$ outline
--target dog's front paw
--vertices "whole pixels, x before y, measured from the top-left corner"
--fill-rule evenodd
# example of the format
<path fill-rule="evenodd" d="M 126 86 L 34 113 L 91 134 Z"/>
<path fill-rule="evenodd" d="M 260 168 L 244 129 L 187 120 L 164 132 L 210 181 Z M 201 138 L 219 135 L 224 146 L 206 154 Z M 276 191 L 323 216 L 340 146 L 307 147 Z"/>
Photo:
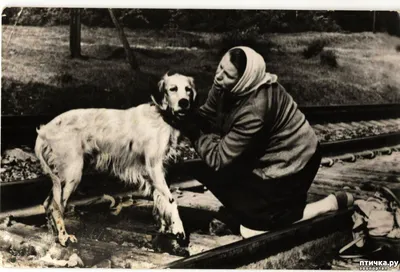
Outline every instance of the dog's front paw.
<path fill-rule="evenodd" d="M 73 243 L 77 243 L 78 241 L 76 237 L 74 236 L 76 235 L 69 235 L 69 240 Z"/>
<path fill-rule="evenodd" d="M 176 240 L 180 246 L 184 247 L 188 246 L 189 242 L 189 238 L 188 240 L 184 232 L 180 232 L 176 234 L 173 235 L 176 237 Z"/>
<path fill-rule="evenodd" d="M 188 257 L 189 255 L 189 251 L 187 247 L 180 245 L 180 244 L 176 239 L 176 237 L 174 237 L 170 234 L 159 234 L 154 237 L 153 238 L 152 242 L 153 248 L 155 252 L 166 252 L 170 254 L 184 257 Z"/>
<path fill-rule="evenodd" d="M 58 240 L 60 244 L 64 247 L 66 247 L 68 243 L 68 241 L 72 242 L 73 243 L 77 243 L 78 240 L 77 239 L 75 236 L 76 235 L 70 235 L 65 232 L 64 234 L 60 234 L 58 237 Z"/>
<path fill-rule="evenodd" d="M 177 220 L 177 221 L 172 223 L 169 227 L 167 233 L 168 233 L 175 238 L 180 245 L 182 245 L 182 246 L 187 244 L 187 240 L 184 228 L 182 223 L 181 220 Z"/>

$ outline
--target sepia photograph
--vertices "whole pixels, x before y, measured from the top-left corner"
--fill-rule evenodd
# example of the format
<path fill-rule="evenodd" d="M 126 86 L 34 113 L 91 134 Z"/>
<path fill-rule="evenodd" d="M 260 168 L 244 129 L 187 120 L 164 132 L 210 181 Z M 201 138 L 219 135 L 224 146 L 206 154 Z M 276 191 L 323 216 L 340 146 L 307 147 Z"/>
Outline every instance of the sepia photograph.
<path fill-rule="evenodd" d="M 400 270 L 400 10 L 303 9 L 231 8 L 146 8 L 118 7 L 109 2 L 107 6 L 90 7 L 12 6 L 2 8 L 1 42 L 0 268 L 206 269 Z"/>

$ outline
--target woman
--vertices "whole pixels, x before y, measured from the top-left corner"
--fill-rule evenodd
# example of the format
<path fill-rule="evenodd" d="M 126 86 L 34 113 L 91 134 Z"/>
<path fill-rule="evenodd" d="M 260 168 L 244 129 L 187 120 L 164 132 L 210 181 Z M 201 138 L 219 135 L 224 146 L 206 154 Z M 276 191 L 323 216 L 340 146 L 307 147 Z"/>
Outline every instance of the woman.
<path fill-rule="evenodd" d="M 277 81 L 277 76 L 266 72 L 266 66 L 263 57 L 249 47 L 236 47 L 229 50 L 223 57 L 217 69 L 212 87 L 205 104 L 200 107 L 195 120 L 191 120 L 199 129 L 191 128 L 188 134 L 197 152 L 205 163 L 192 168 L 192 175 L 208 187 L 224 206 L 235 215 L 240 224 L 240 232 L 245 238 L 298 221 L 308 219 L 327 212 L 351 205 L 353 201 L 352 195 L 344 192 L 333 194 L 317 202 L 306 205 L 307 192 L 319 168 L 321 157 L 318 140 L 316 135 L 293 99 Z"/>

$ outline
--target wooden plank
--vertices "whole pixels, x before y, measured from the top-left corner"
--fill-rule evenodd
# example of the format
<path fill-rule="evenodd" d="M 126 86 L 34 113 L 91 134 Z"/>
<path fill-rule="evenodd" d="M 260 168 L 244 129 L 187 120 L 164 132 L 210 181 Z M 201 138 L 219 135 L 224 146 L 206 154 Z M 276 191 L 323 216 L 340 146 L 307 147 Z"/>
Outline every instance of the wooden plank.
<path fill-rule="evenodd" d="M 111 196 L 107 195 L 96 196 L 88 198 L 70 201 L 67 205 L 67 209 L 70 209 L 72 207 L 97 205 L 106 203 L 110 205 L 110 208 L 115 208 L 118 206 L 115 200 L 116 199 L 124 197 L 131 197 L 135 194 L 129 191 Z M 0 219 L 6 218 L 11 216 L 20 218 L 41 215 L 45 213 L 45 209 L 44 209 L 43 205 L 36 205 L 30 207 L 2 212 L 0 214 Z M 147 200 L 138 199 L 133 201 L 132 205 L 142 206 L 143 205 L 147 205 L 149 201 Z M 140 196 L 141 195 L 135 195 Z"/>
<path fill-rule="evenodd" d="M 72 245 L 79 253 L 86 267 L 91 267 L 107 259 L 111 260 L 111 268 L 139 268 L 141 269 L 152 268 L 156 266 L 180 259 L 180 257 L 167 254 L 160 254 L 156 253 L 152 250 L 144 248 L 133 248 L 130 246 L 123 246 L 116 244 L 99 241 L 96 241 L 88 239 L 82 239 L 77 243 Z"/>
<path fill-rule="evenodd" d="M 221 208 L 223 206 L 219 200 L 208 190 L 203 193 L 189 192 L 184 191 L 176 196 L 179 207 L 185 207 L 189 208 L 205 210 L 209 211 L 218 212 Z"/>
<path fill-rule="evenodd" d="M 120 245 L 127 244 L 144 250 L 155 249 L 154 238 L 159 234 L 153 222 L 144 223 L 140 221 L 133 220 L 129 222 L 124 222 L 124 220 L 117 224 L 111 224 L 107 223 L 103 224 L 99 222 L 97 227 L 93 227 L 93 224 L 86 219 L 76 220 L 67 220 L 67 226 L 69 230 L 72 230 L 72 233 L 79 233 L 78 237 L 85 237 L 105 242 L 112 242 Z M 190 243 L 188 247 L 189 254 L 193 255 L 216 247 L 234 242 L 243 239 L 238 235 L 227 235 L 219 236 L 207 234 L 206 232 L 199 233 L 191 231 L 186 234 L 190 236 Z M 184 221 L 190 220 L 184 213 Z M 132 214 L 127 212 L 127 216 Z M 105 226 L 102 229 L 101 226 Z M 86 229 L 83 232 L 82 229 Z"/>
<path fill-rule="evenodd" d="M 351 164 L 347 163 L 336 163 L 333 167 L 329 168 L 324 168 L 320 169 L 319 173 L 327 173 L 343 175 L 347 175 L 348 174 L 353 175 L 353 174 L 373 179 L 379 179 L 396 176 L 400 176 L 400 159 L 399 152 L 394 152 L 390 155 L 384 155 L 378 156 L 373 159 L 360 159 L 355 162 Z"/>
<path fill-rule="evenodd" d="M 179 259 L 179 257 L 167 254 L 157 254 L 152 249 L 144 247 L 139 248 L 135 245 L 131 243 L 126 243 L 120 244 L 110 241 L 102 241 L 86 238 L 79 234 L 78 243 L 70 244 L 65 248 L 55 242 L 54 235 L 45 228 L 40 228 L 18 223 L 5 227 L 0 228 L 0 248 L 7 251 L 11 248 L 21 256 L 28 256 L 32 255 L 36 256 L 34 260 L 38 261 L 49 254 L 51 255 L 48 264 L 53 259 L 53 266 L 65 266 L 66 262 L 56 262 L 62 260 L 67 261 L 73 254 L 77 254 L 82 260 L 86 268 L 90 267 L 107 259 L 111 261 L 112 267 L 116 267 L 123 268 L 132 267 L 136 264 L 135 268 L 148 268 Z M 149 238 L 144 235 L 141 236 Z"/>
<path fill-rule="evenodd" d="M 185 190 L 199 192 L 203 192 L 207 190 L 205 186 L 198 181 L 194 179 L 190 179 L 186 180 L 178 182 L 175 183 L 175 182 L 170 185 L 170 189 L 171 191 L 178 190 Z"/>
<path fill-rule="evenodd" d="M 15 223 L 10 226 L 2 225 L 0 229 L 0 247 L 4 250 L 14 252 L 19 258 L 18 267 L 23 266 L 27 266 L 26 263 L 28 263 L 38 267 L 48 267 L 83 266 L 81 260 L 72 247 L 63 247 L 55 242 L 54 236 L 45 228 L 40 228 L 19 223 Z M 12 267 L 12 263 L 7 264 Z"/>
<path fill-rule="evenodd" d="M 191 256 L 197 254 L 222 246 L 235 242 L 239 241 L 243 239 L 241 236 L 237 235 L 226 235 L 220 236 L 204 234 L 195 233 L 191 233 L 190 235 L 190 239 L 189 252 Z"/>

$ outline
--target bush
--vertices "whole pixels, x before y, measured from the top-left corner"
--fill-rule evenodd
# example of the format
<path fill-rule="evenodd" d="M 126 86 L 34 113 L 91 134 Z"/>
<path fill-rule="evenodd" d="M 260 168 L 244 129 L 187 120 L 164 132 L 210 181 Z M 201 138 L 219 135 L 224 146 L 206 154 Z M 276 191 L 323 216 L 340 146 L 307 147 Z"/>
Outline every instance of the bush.
<path fill-rule="evenodd" d="M 320 61 L 322 65 L 327 65 L 331 67 L 337 67 L 338 65 L 337 61 L 337 57 L 334 51 L 330 50 L 324 50 L 320 55 Z"/>
<path fill-rule="evenodd" d="M 318 40 L 315 40 L 310 44 L 308 46 L 303 52 L 303 56 L 308 59 L 321 53 L 326 45 L 326 41 L 320 39 L 316 39 Z"/>

